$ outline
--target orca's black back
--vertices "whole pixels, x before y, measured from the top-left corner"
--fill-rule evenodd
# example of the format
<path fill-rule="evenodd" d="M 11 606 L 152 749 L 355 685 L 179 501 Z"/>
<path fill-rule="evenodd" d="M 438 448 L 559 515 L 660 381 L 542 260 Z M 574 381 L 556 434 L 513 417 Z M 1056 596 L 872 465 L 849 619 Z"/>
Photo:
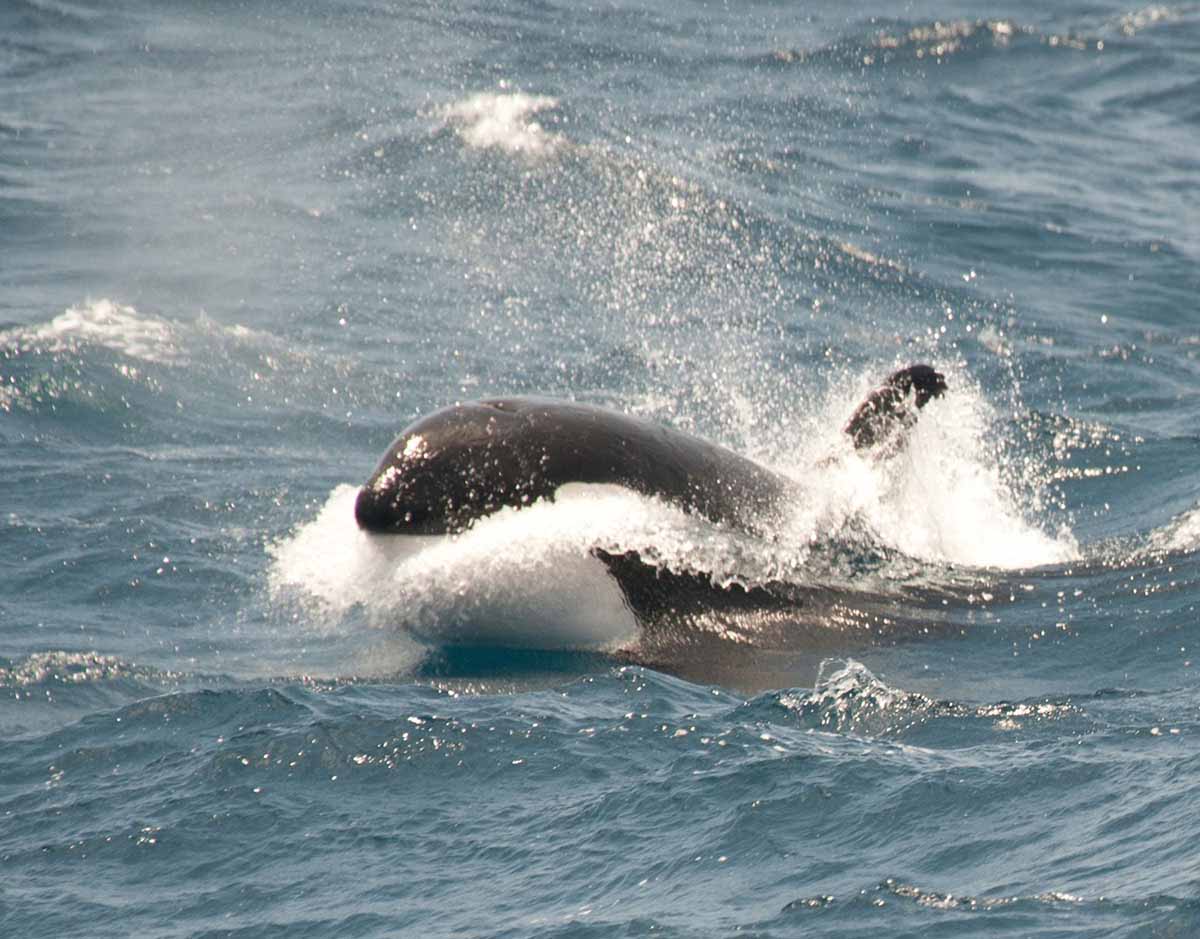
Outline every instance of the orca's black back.
<path fill-rule="evenodd" d="M 478 518 L 505 506 L 521 506 L 552 495 L 561 485 L 572 482 L 618 484 L 645 495 L 656 496 L 713 521 L 745 530 L 759 530 L 782 506 L 791 487 L 786 479 L 729 450 L 681 431 L 595 406 L 529 397 L 488 400 L 449 407 L 417 420 L 400 434 L 359 494 L 355 509 L 359 527 L 377 533 L 440 534 L 462 531 Z"/>

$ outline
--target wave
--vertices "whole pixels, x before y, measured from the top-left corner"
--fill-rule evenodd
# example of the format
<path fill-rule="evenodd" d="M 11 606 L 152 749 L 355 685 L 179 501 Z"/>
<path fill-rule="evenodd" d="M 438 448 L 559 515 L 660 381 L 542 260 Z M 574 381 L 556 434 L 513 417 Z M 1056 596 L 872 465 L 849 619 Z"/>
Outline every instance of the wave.
<path fill-rule="evenodd" d="M 367 372 L 365 367 L 346 357 L 330 355 L 241 324 L 223 324 L 201 312 L 192 319 L 172 318 L 142 312 L 133 306 L 106 298 L 73 305 L 49 321 L 0 329 L 0 411 L 33 410 L 69 399 L 91 410 L 110 410 L 124 415 L 130 405 L 125 389 L 134 387 L 145 393 L 138 406 L 162 406 L 168 414 L 194 405 L 267 408 L 300 400 L 319 410 L 344 406 L 350 395 L 323 380 L 330 373 L 337 375 L 339 387 L 347 383 L 364 387 L 364 396 L 392 396 L 375 381 L 349 382 L 349 375 Z"/>
<path fill-rule="evenodd" d="M 157 363 L 177 363 L 181 357 L 172 324 L 160 318 L 140 313 L 131 306 L 119 304 L 106 298 L 71 307 L 47 323 L 8 330 L 0 333 L 0 348 L 12 353 L 23 354 L 35 351 L 51 354 L 66 351 L 73 351 L 86 344 L 101 346 L 129 357 Z"/>
<path fill-rule="evenodd" d="M 533 117 L 538 113 L 556 108 L 559 102 L 552 97 L 505 90 L 503 84 L 500 92 L 480 92 L 444 107 L 440 113 L 446 123 L 454 128 L 464 143 L 475 149 L 496 149 L 512 154 L 519 154 L 529 157 L 539 157 L 551 154 L 563 145 L 565 139 L 559 134 L 549 132 Z"/>
<path fill-rule="evenodd" d="M 13 691 L 44 690 L 48 688 L 77 686 L 104 683 L 127 679 L 141 681 L 164 682 L 177 681 L 181 676 L 177 673 L 140 666 L 111 655 L 104 655 L 97 652 L 74 652 L 63 650 L 51 650 L 32 654 L 20 659 L 0 661 L 0 690 Z"/>
<path fill-rule="evenodd" d="M 9 739 L 40 734 L 61 727 L 95 711 L 122 706 L 129 702 L 173 691 L 192 681 L 192 677 L 179 672 L 140 665 L 118 657 L 93 651 L 48 650 L 10 659 L 0 657 L 0 693 L 9 704 L 0 711 L 0 731 Z"/>
<path fill-rule="evenodd" d="M 1007 49 L 1012 45 L 1029 44 L 1049 49 L 1102 52 L 1115 42 L 1126 41 L 1146 30 L 1179 21 L 1186 16 L 1185 8 L 1154 4 L 1112 17 L 1108 16 L 1066 31 L 1047 31 L 1006 18 L 950 19 L 916 23 L 900 21 L 886 22 L 867 38 L 854 37 L 840 40 L 814 49 L 781 49 L 771 53 L 770 60 L 775 63 L 788 64 L 827 60 L 848 67 L 868 68 L 915 61 L 941 64 L 957 56 Z"/>
<path fill-rule="evenodd" d="M 1051 891 L 1031 896 L 1003 896 L 991 897 L 946 893 L 926 889 L 889 877 L 871 890 L 864 889 L 851 899 L 841 901 L 859 904 L 867 903 L 880 908 L 886 901 L 880 895 L 896 900 L 908 901 L 921 907 L 940 910 L 955 910 L 973 912 L 987 912 L 1013 908 L 1024 910 L 1041 906 L 1049 906 L 1067 910 L 1086 905 L 1090 902 L 1082 897 L 1060 891 Z M 800 898 L 785 905 L 782 912 L 823 909 L 838 905 L 838 898 L 828 895 Z M 1103 903 L 1103 897 L 1090 903 Z"/>
<path fill-rule="evenodd" d="M 133 306 L 102 298 L 70 307 L 47 322 L 14 327 L 0 331 L 0 354 L 10 361 L 32 356 L 56 356 L 66 353 L 77 356 L 89 349 L 103 349 L 125 358 L 149 364 L 174 367 L 187 366 L 214 341 L 227 348 L 230 343 L 283 346 L 273 336 L 241 325 L 224 326 L 203 315 L 190 322 L 175 320 L 140 312 Z M 117 369 L 128 377 L 132 374 L 128 369 Z"/>
<path fill-rule="evenodd" d="M 898 916 L 913 917 L 927 912 L 938 919 L 923 917 L 924 931 L 967 921 L 959 917 L 985 913 L 988 926 L 979 930 L 993 936 L 1024 936 L 1045 930 L 1048 923 L 1059 922 L 1064 935 L 1074 931 L 1080 923 L 1105 924 L 1101 931 L 1106 934 L 1125 934 L 1131 918 L 1141 925 L 1130 934 L 1192 935 L 1200 921 L 1200 900 L 1161 894 L 1146 896 L 1087 896 L 1063 890 L 1049 890 L 1033 894 L 980 895 L 971 893 L 955 893 L 923 887 L 902 878 L 888 878 L 874 886 L 861 888 L 847 896 L 819 895 L 806 896 L 787 903 L 781 911 L 780 925 L 787 923 L 795 927 L 794 916 L 829 911 L 858 912 L 858 932 L 894 932 Z M 888 905 L 899 906 L 899 911 L 883 912 Z"/>
<path fill-rule="evenodd" d="M 1200 549 L 1200 505 L 1175 518 L 1171 523 L 1152 533 L 1145 548 L 1138 554 L 1145 555 L 1166 552 L 1194 552 Z"/>
<path fill-rule="evenodd" d="M 789 691 L 767 695 L 770 705 L 783 708 L 802 725 L 838 733 L 853 733 L 866 736 L 897 735 L 937 719 L 965 720 L 973 719 L 983 722 L 987 734 L 1019 730 L 1030 724 L 1082 719 L 1084 715 L 1079 708 L 1068 702 L 1045 699 L 1034 701 L 973 705 L 934 699 L 922 694 L 892 687 L 877 677 L 862 663 L 853 659 L 829 659 L 824 661 L 813 689 L 808 692 Z"/>

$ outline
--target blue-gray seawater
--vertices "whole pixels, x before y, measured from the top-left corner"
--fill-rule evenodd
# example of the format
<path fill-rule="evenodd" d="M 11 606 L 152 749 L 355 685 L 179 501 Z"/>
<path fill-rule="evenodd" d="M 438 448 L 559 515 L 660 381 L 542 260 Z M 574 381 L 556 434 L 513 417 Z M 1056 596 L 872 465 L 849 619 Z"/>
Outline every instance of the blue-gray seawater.
<path fill-rule="evenodd" d="M 0 935 L 17 937 L 714 936 L 1196 936 L 1200 927 L 1200 5 L 1075 2 L 746 3 L 382 2 L 218 3 L 3 0 L 0 30 Z M 353 524 L 353 493 L 406 422 L 448 402 L 530 392 L 602 404 L 701 434 L 794 476 L 804 489 L 786 529 L 760 539 L 707 524 L 660 501 L 587 486 L 483 521 L 456 539 L 368 538 Z M 700 572 L 719 591 L 787 579 L 835 597 L 768 641 L 719 617 L 678 626 L 677 659 L 639 655 L 639 628 L 592 550 L 637 549 L 670 572 Z M 858 459 L 838 438 L 857 400 L 891 369 L 919 360 L 943 369 L 951 386 L 891 460 Z"/>

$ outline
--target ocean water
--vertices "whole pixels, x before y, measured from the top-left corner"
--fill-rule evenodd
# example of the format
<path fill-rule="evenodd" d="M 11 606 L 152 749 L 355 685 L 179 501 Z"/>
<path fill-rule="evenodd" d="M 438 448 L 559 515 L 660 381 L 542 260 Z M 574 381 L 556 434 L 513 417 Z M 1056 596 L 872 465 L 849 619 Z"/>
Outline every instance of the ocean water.
<path fill-rule="evenodd" d="M 495 2 L 110 3 L 4 0 L 0 29 L 0 935 L 30 937 L 705 936 L 1184 937 L 1200 931 L 1200 5 L 1085 3 L 734 4 Z M 618 489 L 576 486 L 553 502 L 497 513 L 456 538 L 404 541 L 358 533 L 353 495 L 400 428 L 450 402 L 516 392 L 602 404 L 701 434 L 795 477 L 803 486 L 792 518 L 769 538 L 743 536 Z M 952 391 L 926 409 L 906 449 L 889 462 L 829 457 L 856 402 L 891 369 L 921 360 L 945 371 Z M 655 647 L 593 551 L 638 550 L 668 574 L 707 579 L 714 609 L 670 626 L 672 643 Z M 810 589 L 815 601 L 770 624 L 721 610 L 723 594 L 780 581 Z"/>

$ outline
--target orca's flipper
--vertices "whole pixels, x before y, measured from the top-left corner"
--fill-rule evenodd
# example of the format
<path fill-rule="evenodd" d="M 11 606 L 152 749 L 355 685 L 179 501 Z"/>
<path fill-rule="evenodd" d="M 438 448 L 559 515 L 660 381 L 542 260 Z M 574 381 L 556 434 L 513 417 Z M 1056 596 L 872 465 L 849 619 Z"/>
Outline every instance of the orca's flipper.
<path fill-rule="evenodd" d="M 918 412 L 932 398 L 940 397 L 948 388 L 943 375 L 928 365 L 918 364 L 894 372 L 860 404 L 844 428 L 858 450 L 876 450 L 882 455 L 892 455 L 903 446 L 906 431 L 916 423 Z"/>

